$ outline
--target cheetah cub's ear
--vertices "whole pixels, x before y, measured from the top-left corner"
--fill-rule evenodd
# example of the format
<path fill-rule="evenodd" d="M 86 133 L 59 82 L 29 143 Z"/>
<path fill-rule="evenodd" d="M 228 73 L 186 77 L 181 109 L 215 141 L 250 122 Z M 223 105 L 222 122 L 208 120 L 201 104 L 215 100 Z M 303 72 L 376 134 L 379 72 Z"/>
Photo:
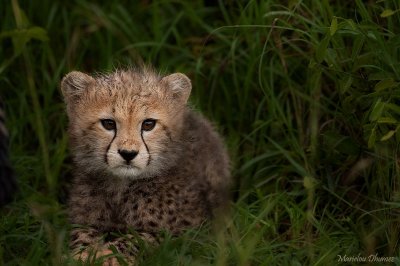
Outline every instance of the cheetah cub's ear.
<path fill-rule="evenodd" d="M 83 92 L 92 84 L 95 82 L 94 78 L 88 75 L 81 72 L 75 71 L 73 71 L 69 73 L 62 79 L 61 86 L 62 93 L 66 102 L 74 102 L 78 100 Z"/>
<path fill-rule="evenodd" d="M 170 75 L 169 75 L 161 79 L 161 81 L 166 87 L 167 91 L 167 95 L 173 99 L 178 101 L 183 104 L 186 104 L 188 100 L 191 90 L 192 87 L 190 79 L 185 75 L 181 73 L 175 73 Z"/>

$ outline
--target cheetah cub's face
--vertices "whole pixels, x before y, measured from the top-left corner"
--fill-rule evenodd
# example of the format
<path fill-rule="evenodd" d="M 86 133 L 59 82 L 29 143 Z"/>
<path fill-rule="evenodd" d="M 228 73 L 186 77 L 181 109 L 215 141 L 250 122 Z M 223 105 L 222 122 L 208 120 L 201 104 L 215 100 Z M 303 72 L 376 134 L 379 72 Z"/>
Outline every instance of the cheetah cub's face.
<path fill-rule="evenodd" d="M 103 176 L 110 175 L 135 179 L 151 177 L 162 171 L 175 162 L 179 149 L 178 140 L 183 121 L 183 116 L 186 109 L 186 105 L 191 89 L 191 82 L 185 75 L 178 73 L 162 77 L 150 71 L 144 70 L 139 72 L 133 71 L 119 71 L 106 75 L 94 77 L 75 71 L 68 74 L 62 81 L 61 87 L 66 104 L 69 121 L 69 135 L 74 161 L 81 170 L 90 173 Z"/>

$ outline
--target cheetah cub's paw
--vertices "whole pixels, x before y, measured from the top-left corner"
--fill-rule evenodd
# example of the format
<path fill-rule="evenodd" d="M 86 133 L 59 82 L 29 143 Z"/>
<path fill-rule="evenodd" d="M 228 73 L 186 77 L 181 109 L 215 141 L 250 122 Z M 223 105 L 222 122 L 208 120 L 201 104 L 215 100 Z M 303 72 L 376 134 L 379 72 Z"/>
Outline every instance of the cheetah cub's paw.
<path fill-rule="evenodd" d="M 86 263 L 90 263 L 91 266 L 94 261 L 101 261 L 103 266 L 118 266 L 123 265 L 118 262 L 118 259 L 114 256 L 110 256 L 114 254 L 112 250 L 106 248 L 95 251 L 91 250 L 87 250 L 81 251 L 75 254 L 74 257 L 75 260 L 80 261 Z M 134 265 L 132 264 L 134 263 L 130 264 L 128 265 Z"/>

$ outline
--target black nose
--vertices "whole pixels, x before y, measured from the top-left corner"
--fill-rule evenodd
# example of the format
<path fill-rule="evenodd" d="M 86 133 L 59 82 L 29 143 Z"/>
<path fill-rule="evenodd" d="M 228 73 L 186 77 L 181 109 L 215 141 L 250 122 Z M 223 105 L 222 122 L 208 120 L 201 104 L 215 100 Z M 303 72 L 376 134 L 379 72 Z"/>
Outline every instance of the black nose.
<path fill-rule="evenodd" d="M 118 150 L 118 151 L 122 158 L 126 160 L 128 162 L 135 158 L 137 156 L 138 152 L 134 150 Z"/>

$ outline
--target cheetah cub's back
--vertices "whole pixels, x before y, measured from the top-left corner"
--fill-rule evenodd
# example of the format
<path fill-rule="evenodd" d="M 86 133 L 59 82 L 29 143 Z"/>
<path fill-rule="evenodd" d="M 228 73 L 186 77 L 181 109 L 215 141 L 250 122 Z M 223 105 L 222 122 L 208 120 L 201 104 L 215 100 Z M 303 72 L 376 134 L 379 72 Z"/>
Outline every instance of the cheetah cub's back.
<path fill-rule="evenodd" d="M 88 248 L 107 254 L 111 244 L 128 256 L 132 255 L 132 245 L 117 239 L 102 238 L 101 235 L 117 232 L 123 233 L 133 229 L 140 234 L 153 235 L 162 230 L 167 230 L 174 234 L 178 234 L 186 228 L 198 226 L 227 204 L 230 180 L 228 157 L 221 139 L 207 120 L 201 115 L 191 110 L 187 105 L 191 89 L 191 82 L 185 75 L 177 73 L 162 77 L 149 69 L 128 69 L 94 77 L 80 72 L 70 72 L 62 81 L 62 91 L 66 103 L 69 120 L 70 147 L 74 164 L 74 179 L 71 187 L 68 208 L 71 223 L 86 226 L 73 230 L 71 237 L 71 247 L 81 252 L 81 258 L 85 258 Z"/>

